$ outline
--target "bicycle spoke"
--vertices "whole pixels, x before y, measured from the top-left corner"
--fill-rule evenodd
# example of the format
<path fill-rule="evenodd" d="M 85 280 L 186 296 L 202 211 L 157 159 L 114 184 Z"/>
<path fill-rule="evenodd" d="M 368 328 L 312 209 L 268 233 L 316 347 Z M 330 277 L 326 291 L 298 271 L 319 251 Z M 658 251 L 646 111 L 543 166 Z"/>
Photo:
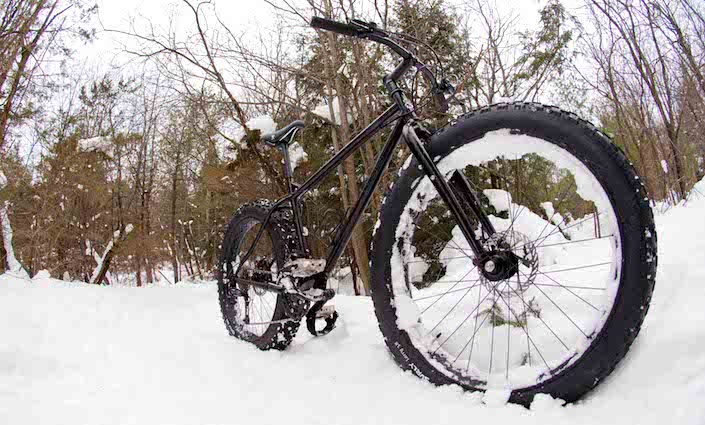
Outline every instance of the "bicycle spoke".
<path fill-rule="evenodd" d="M 474 345 L 474 337 L 477 332 L 478 326 L 478 315 L 475 316 L 475 321 L 473 331 L 473 336 L 470 341 L 469 339 L 470 346 L 470 350 L 467 363 L 466 366 L 466 373 L 469 368 L 470 363 L 470 359 L 471 361 Z M 482 285 L 481 285 L 478 291 L 478 299 L 480 299 L 482 290 Z M 457 359 L 465 348 L 464 346 L 463 348 L 456 358 L 457 361 Z"/>
<path fill-rule="evenodd" d="M 562 285 L 543 284 L 535 283 L 535 282 L 531 284 L 535 286 L 553 287 L 557 287 L 575 289 L 597 290 L 601 291 L 605 291 L 607 289 L 605 288 L 598 288 L 581 286 L 567 285 Z"/>
<path fill-rule="evenodd" d="M 481 284 L 483 283 L 479 283 L 468 287 L 459 288 L 454 290 L 443 292 L 444 293 L 430 295 L 418 298 L 413 298 L 414 301 L 419 301 L 432 298 L 434 297 L 443 296 L 447 294 L 461 291 L 467 289 L 471 289 L 475 287 L 483 285 Z M 478 279 L 473 282 L 475 282 L 479 281 L 479 279 Z"/>
<path fill-rule="evenodd" d="M 437 351 L 439 349 L 453 336 L 479 307 L 490 294 L 489 290 L 488 293 L 478 304 L 455 329 L 441 344 L 433 353 L 435 354 Z M 483 322 L 484 324 L 484 319 Z"/>
<path fill-rule="evenodd" d="M 508 380 L 509 366 L 509 354 L 511 350 L 510 338 L 511 332 L 511 326 L 507 326 L 507 340 L 506 361 L 506 377 Z M 507 293 L 508 299 L 508 306 L 511 301 L 511 293 L 509 292 Z M 518 277 L 518 272 L 517 275 Z"/>
<path fill-rule="evenodd" d="M 546 277 L 558 285 L 562 288 L 565 289 L 579 299 L 587 304 L 595 310 L 598 311 L 601 311 L 589 302 L 568 288 L 563 286 L 561 283 L 549 276 L 539 270 L 538 273 Z"/>
<path fill-rule="evenodd" d="M 520 291 L 520 295 L 521 301 L 524 306 L 524 316 L 526 317 L 527 321 L 526 325 L 527 341 L 527 353 L 529 366 L 531 366 L 531 352 L 529 343 L 528 324 L 528 314 L 524 300 L 523 293 L 523 291 Z M 516 272 L 518 287 L 521 287 L 520 273 Z"/>
<path fill-rule="evenodd" d="M 588 336 L 573 320 L 565 311 L 546 294 L 540 287 L 536 287 L 561 313 L 587 338 L 588 338 Z"/>
<path fill-rule="evenodd" d="M 584 242 L 596 240 L 609 238 L 614 236 L 614 234 L 611 234 L 611 235 L 599 237 L 588 238 L 579 240 L 563 242 L 556 243 L 544 245 L 541 245 L 542 248 L 554 246 L 567 245 Z"/>
<path fill-rule="evenodd" d="M 457 257 L 448 257 L 442 258 L 442 260 L 447 261 L 459 259 L 465 259 L 469 258 L 466 256 L 459 256 Z M 406 262 L 406 264 L 423 263 L 428 263 L 428 261 L 426 260 L 418 260 L 414 261 L 410 261 Z"/>
<path fill-rule="evenodd" d="M 470 339 L 463 347 L 456 357 L 454 363 L 460 357 L 469 344 L 472 350 L 474 339 L 478 332 L 489 316 L 490 315 L 485 315 L 485 316 L 478 326 L 476 322 L 476 325 L 473 334 Z M 477 317 L 480 315 L 475 315 L 477 323 Z M 441 349 L 440 345 L 436 350 Z M 485 298 L 489 295 L 489 291 L 485 297 Z M 481 304 L 484 299 L 479 303 Z M 468 368 L 469 366 L 469 360 L 468 362 Z M 443 342 L 445 343 L 447 341 L 447 340 Z M 434 353 L 435 355 L 435 350 Z"/>
<path fill-rule="evenodd" d="M 268 293 L 264 295 L 263 294 L 262 298 L 268 308 L 269 311 L 272 317 L 274 316 L 274 308 L 272 308 L 271 303 L 270 305 L 265 296 L 270 293 Z"/>
<path fill-rule="evenodd" d="M 455 286 L 468 276 L 472 271 L 476 269 L 476 266 L 475 266 L 462 277 L 461 280 L 460 280 L 453 285 L 450 289 L 451 290 L 455 288 Z M 424 310 L 419 314 L 421 314 L 425 313 L 425 312 L 438 302 L 444 295 L 443 295 L 440 297 L 430 305 Z"/>
<path fill-rule="evenodd" d="M 561 272 L 578 270 L 596 267 L 598 267 L 611 264 L 611 262 L 604 262 L 602 263 L 598 263 L 590 265 L 575 267 L 563 269 L 555 270 L 550 270 L 543 272 L 539 272 L 545 275 L 548 274 L 557 273 Z"/>
<path fill-rule="evenodd" d="M 542 247 L 542 243 L 546 241 L 549 237 L 555 234 L 561 230 L 558 226 L 548 234 L 540 239 L 542 242 L 534 245 L 537 248 Z M 589 217 L 591 218 L 586 218 L 570 224 L 564 228 L 562 230 L 565 231 L 578 225 L 588 221 L 594 219 L 594 217 Z M 539 240 L 538 238 L 531 243 L 535 243 Z M 603 213 L 598 213 L 597 216 L 598 216 Z"/>
<path fill-rule="evenodd" d="M 439 272 L 431 275 L 424 273 L 422 276 L 416 275 L 416 277 L 427 278 L 421 281 L 414 281 L 414 282 L 434 284 L 439 283 L 450 283 L 457 282 L 454 280 L 450 280 L 440 281 L 435 279 L 440 279 L 446 277 L 447 277 L 447 273 L 443 272 Z"/>
<path fill-rule="evenodd" d="M 492 318 L 491 323 L 491 336 L 490 355 L 490 359 L 489 366 L 488 375 L 491 375 L 494 350 L 494 337 L 496 325 L 495 324 L 495 315 L 494 302 L 493 300 L 493 305 L 491 311 Z"/>
<path fill-rule="evenodd" d="M 525 326 L 521 327 L 527 335 L 527 347 L 529 342 L 533 345 L 536 351 L 539 355 L 543 361 L 550 374 L 551 369 L 544 357 L 533 340 L 530 336 L 528 332 L 528 315 L 527 317 L 527 322 Z M 505 303 L 510 312 L 514 315 L 516 321 L 519 322 L 520 320 L 519 318 L 503 297 L 499 294 L 500 297 Z M 568 347 L 560 340 L 555 333 L 551 330 L 551 331 L 559 340 L 564 346 L 568 351 Z M 514 292 L 510 285 L 509 287 L 513 292 Z"/>
<path fill-rule="evenodd" d="M 433 284 L 437 284 L 456 283 L 466 283 L 475 282 L 479 280 L 480 279 L 462 279 L 458 281 L 453 280 L 441 281 L 434 281 Z"/>
<path fill-rule="evenodd" d="M 507 195 L 508 208 L 509 212 L 510 224 L 508 228 L 510 231 L 513 230 L 516 221 L 526 207 L 522 205 L 519 208 L 518 214 L 515 209 L 515 214 L 512 214 L 512 204 L 511 199 L 510 192 L 506 183 L 505 184 Z M 519 193 L 519 198 L 521 198 L 522 193 Z M 519 205 L 521 204 L 516 204 Z"/>
<path fill-rule="evenodd" d="M 441 319 L 428 333 L 429 334 L 430 334 L 436 329 L 438 325 L 443 322 L 457 306 L 465 297 L 469 292 L 470 292 L 471 288 L 466 291 L 447 313 Z"/>
<path fill-rule="evenodd" d="M 567 350 L 569 350 L 568 346 L 563 341 L 551 327 L 539 316 L 535 316 L 553 335 L 565 348 Z M 527 314 L 527 321 L 528 319 L 528 312 L 531 311 L 531 306 L 525 302 L 522 295 L 521 300 Z M 514 294 L 518 296 L 517 292 L 510 286 L 508 287 Z M 523 271 L 519 273 L 524 274 Z"/>

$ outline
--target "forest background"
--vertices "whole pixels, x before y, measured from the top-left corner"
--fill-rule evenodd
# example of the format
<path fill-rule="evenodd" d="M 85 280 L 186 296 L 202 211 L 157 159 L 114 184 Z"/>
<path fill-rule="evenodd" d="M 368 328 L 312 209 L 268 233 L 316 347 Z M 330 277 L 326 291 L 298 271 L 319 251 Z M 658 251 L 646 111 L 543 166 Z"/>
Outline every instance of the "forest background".
<path fill-rule="evenodd" d="M 259 143 L 259 134 L 301 118 L 308 124 L 291 149 L 297 179 L 300 183 L 390 104 L 380 80 L 396 61 L 382 46 L 311 29 L 307 24 L 312 16 L 373 21 L 384 28 L 416 37 L 436 50 L 416 49 L 418 56 L 451 79 L 458 90 L 451 113 L 456 116 L 496 102 L 519 101 L 555 104 L 594 122 L 624 150 L 643 180 L 654 204 L 661 207 L 681 203 L 705 173 L 705 3 L 694 0 L 545 0 L 518 4 L 489 0 L 270 0 L 223 2 L 185 0 L 173 3 L 144 3 L 118 17 L 107 14 L 111 8 L 83 0 L 0 0 L 0 211 L 2 268 L 31 277 L 44 269 L 54 277 L 100 284 L 146 285 L 212 277 L 224 226 L 240 204 L 259 198 L 276 198 L 285 193 L 280 153 Z M 339 222 L 358 195 L 384 141 L 384 135 L 373 140 L 305 199 L 304 219 L 313 255 L 323 257 Z M 369 240 L 386 190 L 409 153 L 400 149 L 341 261 L 341 278 L 348 274 L 356 293 L 367 294 L 369 286 Z M 446 124 L 453 117 L 422 110 L 432 130 Z M 412 77 L 405 84 L 418 100 L 426 88 Z"/>

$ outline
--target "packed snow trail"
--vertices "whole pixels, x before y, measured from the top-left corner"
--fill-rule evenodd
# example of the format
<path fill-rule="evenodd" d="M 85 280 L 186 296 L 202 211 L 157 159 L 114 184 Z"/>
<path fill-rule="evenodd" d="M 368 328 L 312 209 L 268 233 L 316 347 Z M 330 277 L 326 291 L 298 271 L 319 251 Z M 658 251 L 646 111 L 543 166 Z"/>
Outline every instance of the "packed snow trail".
<path fill-rule="evenodd" d="M 0 424 L 283 424 L 441 424 L 446 423 L 511 424 L 705 424 L 705 196 L 657 216 L 659 247 L 659 272 L 651 310 L 633 348 L 615 372 L 584 400 L 566 407 L 548 397 L 539 397 L 529 410 L 519 406 L 483 404 L 482 395 L 463 392 L 457 387 L 435 387 L 399 369 L 386 351 L 368 298 L 338 296 L 335 301 L 341 316 L 338 328 L 326 337 L 314 339 L 302 328 L 291 347 L 285 352 L 264 352 L 227 336 L 218 310 L 216 288 L 212 283 L 185 286 L 140 288 L 92 286 L 43 278 L 28 281 L 2 274 L 0 281 Z"/>

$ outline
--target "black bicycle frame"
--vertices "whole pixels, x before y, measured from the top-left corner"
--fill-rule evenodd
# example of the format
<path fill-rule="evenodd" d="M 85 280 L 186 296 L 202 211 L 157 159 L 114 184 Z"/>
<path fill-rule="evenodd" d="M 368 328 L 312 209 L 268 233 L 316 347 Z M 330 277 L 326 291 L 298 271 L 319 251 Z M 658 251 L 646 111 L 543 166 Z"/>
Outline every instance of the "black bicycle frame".
<path fill-rule="evenodd" d="M 359 198 L 339 229 L 333 245 L 326 261 L 325 273 L 329 274 L 342 254 L 352 235 L 353 229 L 360 217 L 371 201 L 372 195 L 389 163 L 402 135 L 402 130 L 407 121 L 401 114 L 399 106 L 395 103 L 386 110 L 376 119 L 357 135 L 301 185 L 297 189 L 289 183 L 289 194 L 275 202 L 271 207 L 252 244 L 248 251 L 240 262 L 240 268 L 245 263 L 256 246 L 273 213 L 287 204 L 292 210 L 297 231 L 297 237 L 300 246 L 304 251 L 308 251 L 306 242 L 303 236 L 303 227 L 301 217 L 300 198 L 306 193 L 320 184 L 327 176 L 336 171 L 338 166 L 385 127 L 396 120 L 396 124 L 378 157 L 373 170 Z M 285 175 L 289 180 L 291 173 L 289 162 L 285 156 Z M 247 281 L 252 284 L 256 283 Z"/>
<path fill-rule="evenodd" d="M 292 183 L 286 144 L 282 149 L 285 159 L 285 176 L 288 180 L 289 194 L 275 202 L 270 209 L 252 244 L 240 262 L 234 276 L 237 276 L 243 264 L 248 260 L 260 239 L 274 212 L 288 203 L 293 212 L 299 244 L 305 254 L 309 254 L 303 232 L 301 216 L 300 198 L 310 190 L 318 185 L 329 175 L 334 172 L 341 163 L 388 125 L 396 121 L 389 137 L 378 156 L 374 167 L 357 201 L 336 234 L 335 241 L 327 258 L 324 273 L 326 278 L 336 265 L 352 235 L 353 229 L 370 202 L 373 194 L 399 143 L 402 138 L 425 172 L 430 178 L 441 198 L 448 206 L 477 259 L 486 252 L 476 236 L 470 221 L 453 190 L 436 166 L 410 124 L 416 119 L 407 107 L 400 89 L 395 81 L 416 63 L 412 56 L 404 60 L 393 72 L 384 78 L 384 84 L 393 101 L 392 105 L 356 136 L 301 185 L 297 189 Z M 279 285 L 265 284 L 235 277 L 235 281 L 248 285 L 261 286 L 268 290 L 283 291 L 283 287 L 276 289 Z"/>

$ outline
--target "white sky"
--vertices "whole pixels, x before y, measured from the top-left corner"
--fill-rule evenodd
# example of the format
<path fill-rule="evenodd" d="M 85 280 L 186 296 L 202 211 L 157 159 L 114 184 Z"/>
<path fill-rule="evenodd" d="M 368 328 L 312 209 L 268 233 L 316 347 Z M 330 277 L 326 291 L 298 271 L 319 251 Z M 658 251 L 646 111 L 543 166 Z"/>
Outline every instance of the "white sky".
<path fill-rule="evenodd" d="M 130 75 L 129 68 L 115 71 L 116 67 L 124 66 L 135 59 L 122 51 L 122 43 L 129 43 L 129 39 L 114 33 L 103 32 L 100 28 L 129 30 L 131 20 L 135 18 L 139 26 L 149 22 L 155 27 L 157 32 L 166 33 L 167 30 L 159 31 L 159 27 L 164 28 L 171 22 L 185 34 L 191 34 L 194 29 L 193 15 L 180 0 L 97 0 L 99 10 L 94 22 L 98 35 L 91 44 L 72 46 L 75 51 L 71 65 L 73 72 L 89 81 L 108 72 Z M 277 25 L 274 8 L 263 0 L 215 0 L 214 4 L 219 17 L 234 33 L 244 33 L 261 30 L 268 25 Z M 538 22 L 538 10 L 547 0 L 496 0 L 501 12 L 513 10 L 520 15 L 520 25 L 528 27 Z M 33 145 L 29 134 L 24 134 L 23 151 L 30 154 Z M 462 9 L 464 4 L 473 0 L 446 0 L 446 4 Z M 576 4 L 581 0 L 563 0 L 567 5 Z M 55 99 L 59 105 L 67 99 Z M 304 0 L 290 0 L 290 3 L 298 3 Z M 302 8 L 307 16 L 309 8 Z M 372 18 L 363 14 L 362 18 Z M 33 151 L 34 156 L 39 152 Z M 363 3 L 358 0 L 357 4 Z"/>
<path fill-rule="evenodd" d="M 98 0 L 99 12 L 99 22 L 95 23 L 111 29 L 127 29 L 131 18 L 135 17 L 140 21 L 149 20 L 154 26 L 164 26 L 168 24 L 170 16 L 180 16 L 175 21 L 178 26 L 185 29 L 193 28 L 193 21 L 191 13 L 182 2 L 173 0 Z M 261 28 L 267 25 L 273 25 L 275 21 L 273 8 L 263 0 L 215 0 L 215 6 L 219 17 L 234 31 Z M 97 39 L 90 45 L 77 48 L 77 58 L 85 58 L 94 63 L 125 62 L 120 53 L 120 44 L 116 42 L 117 35 L 99 32 Z M 521 25 L 530 26 L 538 21 L 538 10 L 546 0 L 496 0 L 501 11 L 508 11 L 512 9 L 521 14 Z M 462 8 L 466 0 L 447 0 L 447 4 Z M 568 4 L 575 3 L 576 0 L 563 1 Z M 294 0 L 289 3 L 298 3 Z"/>
<path fill-rule="evenodd" d="M 174 20 L 178 28 L 188 29 L 193 27 L 193 21 L 191 13 L 182 2 L 173 0 L 98 0 L 98 19 L 96 23 L 99 32 L 96 40 L 89 45 L 78 48 L 76 57 L 89 59 L 93 62 L 107 63 L 116 61 L 120 64 L 123 60 L 121 53 L 120 37 L 116 34 L 100 32 L 101 26 L 107 29 L 127 30 L 130 26 L 130 22 L 133 18 L 142 23 L 149 21 L 156 27 L 168 25 L 171 16 L 180 16 Z M 272 21 L 272 8 L 262 0 L 221 0 L 215 2 L 216 9 L 220 17 L 231 29 L 242 28 L 253 28 L 260 24 L 265 24 Z"/>

